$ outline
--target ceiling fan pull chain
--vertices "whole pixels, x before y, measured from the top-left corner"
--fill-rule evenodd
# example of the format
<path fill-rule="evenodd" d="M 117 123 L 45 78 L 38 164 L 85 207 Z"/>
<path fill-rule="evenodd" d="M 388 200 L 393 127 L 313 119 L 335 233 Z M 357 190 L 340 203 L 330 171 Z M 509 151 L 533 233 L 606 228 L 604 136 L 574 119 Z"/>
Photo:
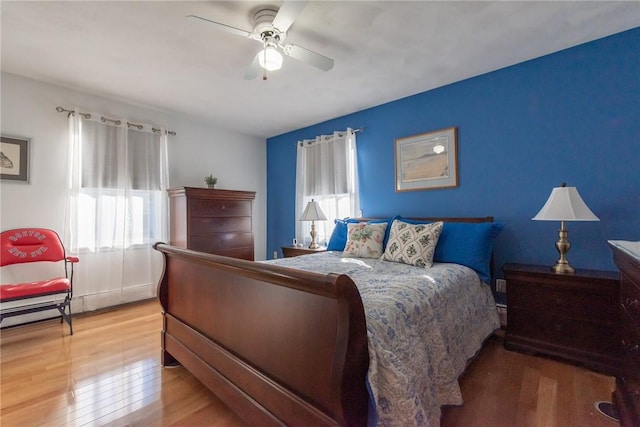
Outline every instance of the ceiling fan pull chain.
<path fill-rule="evenodd" d="M 265 37 L 264 42 L 264 48 L 262 52 L 263 54 L 263 60 L 266 65 L 267 62 L 266 58 L 267 56 L 267 50 L 266 52 L 267 45 L 267 41 Z M 266 69 L 265 67 L 262 68 L 263 74 L 263 78 L 262 76 L 263 81 L 266 80 L 267 80 Z"/>

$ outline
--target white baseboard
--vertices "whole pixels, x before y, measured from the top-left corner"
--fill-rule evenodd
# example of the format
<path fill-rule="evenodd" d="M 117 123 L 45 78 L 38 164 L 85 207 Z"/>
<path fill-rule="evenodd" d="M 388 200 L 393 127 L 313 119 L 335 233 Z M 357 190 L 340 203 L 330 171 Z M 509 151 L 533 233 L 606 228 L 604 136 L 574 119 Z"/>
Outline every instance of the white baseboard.
<path fill-rule="evenodd" d="M 157 284 L 147 284 L 125 288 L 119 291 L 103 292 L 103 293 L 81 296 L 72 300 L 72 309 L 73 313 L 80 312 L 92 311 L 103 308 L 156 297 Z M 76 308 L 77 305 L 81 307 Z"/>
<path fill-rule="evenodd" d="M 156 297 L 157 284 L 146 284 L 125 288 L 120 290 L 88 295 L 74 296 L 71 302 L 71 308 L 72 314 L 76 314 L 80 313 L 142 300 Z M 2 328 L 24 323 L 59 317 L 59 312 L 54 309 L 52 310 L 42 311 L 4 319 L 1 325 Z M 49 297 L 31 299 L 28 303 L 36 303 L 52 299 Z M 10 303 L 3 303 L 3 307 L 10 304 L 13 306 L 24 304 L 18 301 Z"/>

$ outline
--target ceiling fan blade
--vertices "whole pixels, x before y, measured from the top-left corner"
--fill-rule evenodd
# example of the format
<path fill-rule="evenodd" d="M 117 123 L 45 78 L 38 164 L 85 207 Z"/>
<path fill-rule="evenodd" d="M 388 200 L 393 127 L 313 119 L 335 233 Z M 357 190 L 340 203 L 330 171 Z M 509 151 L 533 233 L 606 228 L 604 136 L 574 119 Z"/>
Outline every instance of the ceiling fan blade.
<path fill-rule="evenodd" d="M 325 71 L 328 71 L 334 67 L 334 60 L 330 58 L 309 50 L 296 45 L 289 44 L 283 47 L 283 51 L 286 55 L 316 67 Z"/>
<path fill-rule="evenodd" d="M 188 18 L 196 18 L 216 25 L 219 29 L 241 36 L 249 38 L 251 37 L 252 33 L 247 31 L 230 26 L 204 18 L 199 16 L 193 15 L 187 15 Z"/>
<path fill-rule="evenodd" d="M 308 1 L 284 1 L 282 5 L 279 9 L 277 14 L 272 24 L 273 26 L 282 32 L 286 32 L 293 23 L 298 15 L 306 5 Z"/>
<path fill-rule="evenodd" d="M 244 78 L 247 80 L 252 80 L 256 78 L 260 73 L 262 69 L 259 64 L 258 56 L 260 53 L 259 51 L 255 56 L 253 60 L 247 70 L 246 70 Z"/>

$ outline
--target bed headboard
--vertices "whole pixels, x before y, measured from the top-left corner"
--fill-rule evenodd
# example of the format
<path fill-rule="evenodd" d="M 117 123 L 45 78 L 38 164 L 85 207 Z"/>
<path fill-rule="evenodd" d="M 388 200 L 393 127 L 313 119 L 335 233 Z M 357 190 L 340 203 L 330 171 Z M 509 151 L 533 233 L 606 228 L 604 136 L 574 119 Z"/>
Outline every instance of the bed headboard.
<path fill-rule="evenodd" d="M 491 216 L 487 216 L 485 217 L 405 217 L 408 219 L 419 221 L 429 221 L 433 222 L 438 221 L 448 222 L 465 223 L 480 223 L 493 222 L 494 218 Z M 384 218 L 353 218 L 361 222 L 383 219 Z"/>

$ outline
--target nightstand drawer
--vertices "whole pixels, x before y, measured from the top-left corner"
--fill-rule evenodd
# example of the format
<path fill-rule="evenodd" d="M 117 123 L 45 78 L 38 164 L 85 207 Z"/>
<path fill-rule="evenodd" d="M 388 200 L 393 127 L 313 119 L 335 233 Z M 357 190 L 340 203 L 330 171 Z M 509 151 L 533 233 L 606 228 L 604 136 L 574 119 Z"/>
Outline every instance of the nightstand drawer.
<path fill-rule="evenodd" d="M 508 311 L 508 323 L 509 333 L 514 336 L 521 336 L 546 344 L 551 344 L 571 349 L 571 351 L 579 350 L 594 353 L 608 354 L 617 346 L 618 334 L 616 323 L 592 322 L 573 319 L 546 311 L 536 311 L 520 310 Z"/>
<path fill-rule="evenodd" d="M 578 320 L 597 321 L 609 322 L 619 314 L 616 294 L 596 294 L 585 291 L 579 293 L 573 291 L 569 292 L 560 287 L 546 286 L 528 282 L 514 281 L 510 279 L 507 283 L 507 289 L 508 307 L 546 313 L 552 313 Z"/>
<path fill-rule="evenodd" d="M 315 249 L 311 249 L 306 247 L 292 246 L 282 246 L 283 257 L 292 257 L 309 254 L 317 253 L 324 252 L 328 249 L 325 247 L 320 247 Z"/>

